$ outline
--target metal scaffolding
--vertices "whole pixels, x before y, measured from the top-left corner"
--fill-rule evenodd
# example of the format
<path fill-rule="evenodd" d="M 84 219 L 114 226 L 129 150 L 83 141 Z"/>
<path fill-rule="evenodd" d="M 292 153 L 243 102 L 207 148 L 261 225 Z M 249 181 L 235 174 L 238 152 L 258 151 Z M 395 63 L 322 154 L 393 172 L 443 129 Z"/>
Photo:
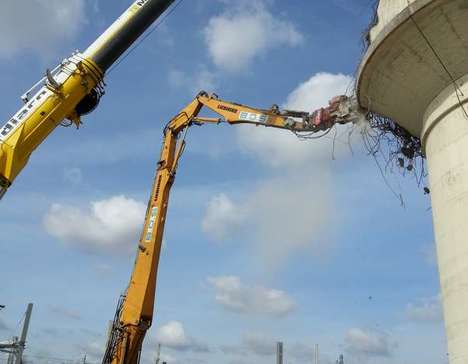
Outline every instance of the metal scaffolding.
<path fill-rule="evenodd" d="M 0 352 L 7 353 L 8 357 L 7 364 L 22 364 L 23 360 L 23 354 L 26 344 L 27 334 L 28 332 L 33 305 L 32 303 L 29 303 L 25 314 L 25 318 L 20 338 L 14 336 L 11 341 L 7 342 L 0 342 Z"/>

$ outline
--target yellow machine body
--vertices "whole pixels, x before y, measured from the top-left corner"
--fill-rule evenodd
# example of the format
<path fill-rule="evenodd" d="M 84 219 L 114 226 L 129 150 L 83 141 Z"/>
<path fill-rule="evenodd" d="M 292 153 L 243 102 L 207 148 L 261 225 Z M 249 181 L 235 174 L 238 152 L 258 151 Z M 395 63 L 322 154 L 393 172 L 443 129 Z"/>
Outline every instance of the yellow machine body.
<path fill-rule="evenodd" d="M 33 96 L 24 99 L 25 104 L 0 130 L 0 187 L 4 193 L 27 163 L 31 154 L 64 119 L 68 119 L 79 126 L 79 116 L 76 112 L 77 104 L 82 100 L 102 81 L 103 74 L 98 67 L 92 60 L 82 58 L 76 54 L 61 64 L 55 74 L 49 73 L 42 86 Z"/>
<path fill-rule="evenodd" d="M 83 54 L 77 52 L 64 61 L 54 70 L 49 73 L 21 98 L 26 103 L 17 113 L 0 128 L 0 199 L 27 163 L 32 153 L 47 137 L 56 127 L 67 119 L 79 126 L 80 122 L 80 115 L 85 114 L 94 108 L 104 92 L 101 84 L 105 73 L 124 53 L 175 0 L 136 0 L 130 6 L 112 25 L 85 50 Z M 28 96 L 34 93 L 33 97 Z"/>

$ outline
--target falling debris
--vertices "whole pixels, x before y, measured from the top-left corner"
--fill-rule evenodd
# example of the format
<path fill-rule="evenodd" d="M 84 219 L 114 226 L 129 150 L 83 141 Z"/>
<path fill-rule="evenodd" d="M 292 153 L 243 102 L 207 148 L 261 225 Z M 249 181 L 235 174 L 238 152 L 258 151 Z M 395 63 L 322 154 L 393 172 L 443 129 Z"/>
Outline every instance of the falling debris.
<path fill-rule="evenodd" d="M 409 174 L 415 176 L 418 186 L 424 186 L 427 177 L 425 157 L 422 148 L 422 144 L 420 138 L 411 135 L 407 130 L 389 118 L 380 116 L 372 112 L 368 112 L 366 116 L 370 127 L 362 132 L 365 147 L 370 155 L 383 158 L 385 165 L 384 170 L 386 173 L 393 172 L 396 166 L 401 174 L 405 175 Z"/>

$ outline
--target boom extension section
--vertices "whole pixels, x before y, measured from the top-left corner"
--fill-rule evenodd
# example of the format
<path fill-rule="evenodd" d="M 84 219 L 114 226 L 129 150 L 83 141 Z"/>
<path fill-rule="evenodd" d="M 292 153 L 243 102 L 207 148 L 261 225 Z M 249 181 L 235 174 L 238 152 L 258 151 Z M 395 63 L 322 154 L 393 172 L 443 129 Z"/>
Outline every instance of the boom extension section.
<path fill-rule="evenodd" d="M 169 199 L 170 190 L 174 182 L 179 161 L 185 149 L 185 134 L 190 126 L 209 123 L 250 124 L 289 130 L 295 132 L 307 132 L 314 133 L 327 130 L 337 123 L 342 124 L 355 121 L 358 115 L 353 100 L 345 96 L 341 96 L 332 100 L 327 108 L 311 113 L 281 110 L 276 105 L 267 111 L 221 100 L 215 95 L 210 96 L 202 91 L 193 101 L 169 122 L 164 130 L 163 145 L 147 209 L 143 230 L 140 239 L 135 264 L 125 296 L 120 301 L 109 337 L 103 364 L 131 364 L 138 363 L 144 336 L 152 323 L 155 295 L 157 272 Z M 221 118 L 204 117 L 198 116 L 204 107 L 218 114 Z"/>

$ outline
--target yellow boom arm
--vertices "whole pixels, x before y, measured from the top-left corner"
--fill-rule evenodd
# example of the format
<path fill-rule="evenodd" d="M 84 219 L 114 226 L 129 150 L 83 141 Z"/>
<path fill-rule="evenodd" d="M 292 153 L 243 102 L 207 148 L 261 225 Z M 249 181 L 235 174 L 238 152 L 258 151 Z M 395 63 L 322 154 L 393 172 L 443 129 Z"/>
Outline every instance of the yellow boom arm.
<path fill-rule="evenodd" d="M 146 332 L 152 323 L 156 284 L 157 271 L 169 198 L 170 189 L 174 181 L 179 160 L 185 148 L 185 138 L 179 139 L 180 134 L 194 124 L 215 123 L 226 122 L 230 124 L 244 123 L 284 129 L 296 132 L 313 132 L 322 131 L 336 123 L 342 123 L 352 121 L 352 115 L 346 107 L 341 107 L 339 114 L 335 113 L 332 119 L 327 118 L 325 124 L 317 123 L 318 112 L 310 114 L 304 112 L 282 111 L 276 106 L 268 110 L 257 109 L 238 104 L 220 100 L 215 96 L 210 96 L 202 92 L 185 108 L 168 123 L 164 131 L 163 146 L 146 213 L 145 222 L 138 246 L 138 250 L 134 267 L 126 294 L 120 302 L 115 318 L 109 339 L 103 363 L 122 364 L 138 363 L 142 344 Z M 198 117 L 203 107 L 210 109 L 222 117 L 219 118 Z M 345 97 L 340 105 L 344 105 L 349 100 Z"/>
<path fill-rule="evenodd" d="M 65 60 L 52 72 L 48 71 L 45 77 L 21 97 L 26 104 L 17 113 L 0 128 L 0 199 L 27 163 L 32 153 L 47 137 L 52 131 L 66 119 L 80 127 L 80 116 L 86 114 L 95 108 L 104 92 L 103 85 L 104 74 L 109 68 L 154 21 L 172 4 L 174 0 L 137 0 L 83 53 L 76 52 L 69 58 Z"/>
<path fill-rule="evenodd" d="M 48 72 L 43 85 L 30 99 L 28 94 L 23 96 L 25 104 L 0 130 L 0 199 L 27 163 L 31 154 L 58 125 L 65 119 L 72 120 L 78 127 L 80 123 L 77 111 L 77 105 L 84 99 L 100 96 L 102 89 L 99 85 L 103 78 L 103 74 L 99 67 L 90 59 L 85 59 L 78 53 L 64 61 L 54 72 Z"/>

